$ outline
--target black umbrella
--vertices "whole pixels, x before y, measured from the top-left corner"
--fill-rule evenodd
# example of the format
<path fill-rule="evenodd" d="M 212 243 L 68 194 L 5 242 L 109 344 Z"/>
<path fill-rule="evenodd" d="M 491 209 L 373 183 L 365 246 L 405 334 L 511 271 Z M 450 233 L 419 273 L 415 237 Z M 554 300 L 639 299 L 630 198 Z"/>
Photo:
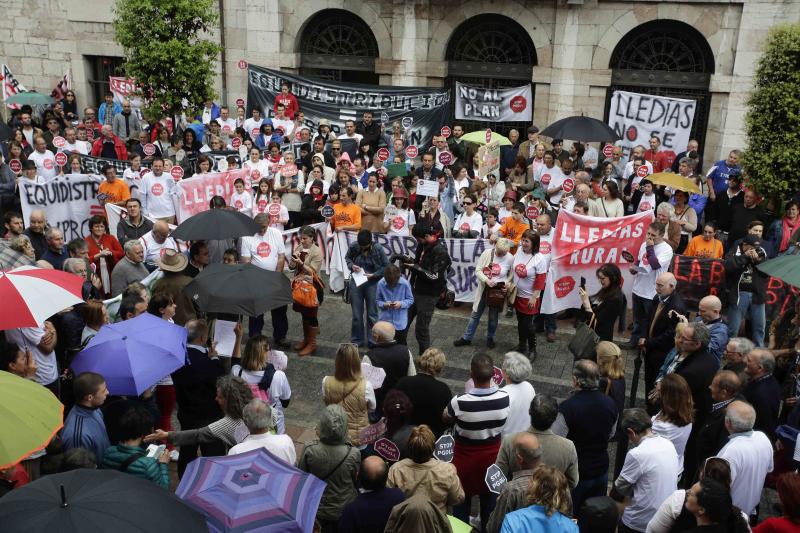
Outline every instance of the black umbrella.
<path fill-rule="evenodd" d="M 281 273 L 265 270 L 250 264 L 210 264 L 182 290 L 189 297 L 198 309 L 204 312 L 226 313 L 253 316 L 259 316 L 267 311 L 292 303 L 291 286 L 289 279 Z"/>
<path fill-rule="evenodd" d="M 260 230 L 260 226 L 249 216 L 231 209 L 211 209 L 192 216 L 180 224 L 170 235 L 175 239 L 188 241 L 199 240 L 221 240 L 246 236 L 252 236 Z"/>
<path fill-rule="evenodd" d="M 555 139 L 566 139 L 590 142 L 615 141 L 620 139 L 616 132 L 609 126 L 601 121 L 590 117 L 580 116 L 572 116 L 557 121 L 545 128 L 540 134 Z"/>
<path fill-rule="evenodd" d="M 171 492 L 161 488 L 151 481 L 112 470 L 79 469 L 59 474 L 45 476 L 27 485 L 11 491 L 0 500 L 0 529 L 5 533 L 25 532 L 29 533 L 58 531 L 58 533 L 100 531 L 118 533 L 139 533 L 146 531 L 208 532 L 204 516 L 186 505 Z"/>

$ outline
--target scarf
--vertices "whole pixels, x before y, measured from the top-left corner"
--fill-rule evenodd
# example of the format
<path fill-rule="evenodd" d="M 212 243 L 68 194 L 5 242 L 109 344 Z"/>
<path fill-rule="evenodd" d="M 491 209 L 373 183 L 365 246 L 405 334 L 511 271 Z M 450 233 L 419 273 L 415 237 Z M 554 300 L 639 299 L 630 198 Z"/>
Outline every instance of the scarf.
<path fill-rule="evenodd" d="M 800 216 L 798 216 L 793 222 L 787 217 L 782 218 L 782 233 L 781 240 L 779 246 L 779 252 L 784 252 L 788 247 L 790 239 L 792 235 L 800 224 Z"/>

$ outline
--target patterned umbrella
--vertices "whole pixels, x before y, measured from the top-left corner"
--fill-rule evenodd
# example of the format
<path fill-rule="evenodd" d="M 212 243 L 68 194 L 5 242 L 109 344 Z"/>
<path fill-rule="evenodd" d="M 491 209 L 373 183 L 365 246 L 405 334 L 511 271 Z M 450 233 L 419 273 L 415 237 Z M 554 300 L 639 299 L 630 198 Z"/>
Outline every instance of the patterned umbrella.
<path fill-rule="evenodd" d="M 326 484 L 314 476 L 287 464 L 262 448 L 241 454 L 223 457 L 201 457 L 190 463 L 176 491 L 177 496 L 206 516 L 209 530 L 213 532 L 233 532 L 256 531 L 261 533 L 276 532 L 312 532 L 316 513 Z"/>
<path fill-rule="evenodd" d="M 24 266 L 12 270 L 0 271 L 0 300 L 3 304 L 0 313 L 0 330 L 38 326 L 55 313 L 84 301 L 81 299 L 83 279 L 73 274 L 61 271 L 30 266 Z"/>

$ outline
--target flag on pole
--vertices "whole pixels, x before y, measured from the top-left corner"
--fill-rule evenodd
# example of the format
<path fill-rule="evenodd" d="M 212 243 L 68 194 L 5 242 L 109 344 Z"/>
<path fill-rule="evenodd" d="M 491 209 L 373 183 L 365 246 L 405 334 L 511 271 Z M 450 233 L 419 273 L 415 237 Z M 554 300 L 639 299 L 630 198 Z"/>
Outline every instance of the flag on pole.
<path fill-rule="evenodd" d="M 2 97 L 4 101 L 17 93 L 26 91 L 25 87 L 20 84 L 11 72 L 6 64 L 3 64 L 0 74 L 0 82 L 2 85 Z M 12 109 L 18 109 L 20 105 L 15 104 L 7 106 Z"/>
<path fill-rule="evenodd" d="M 57 100 L 61 100 L 65 97 L 65 93 L 72 88 L 71 77 L 71 73 L 69 69 L 68 69 L 62 78 L 58 83 L 51 93 L 52 97 Z"/>

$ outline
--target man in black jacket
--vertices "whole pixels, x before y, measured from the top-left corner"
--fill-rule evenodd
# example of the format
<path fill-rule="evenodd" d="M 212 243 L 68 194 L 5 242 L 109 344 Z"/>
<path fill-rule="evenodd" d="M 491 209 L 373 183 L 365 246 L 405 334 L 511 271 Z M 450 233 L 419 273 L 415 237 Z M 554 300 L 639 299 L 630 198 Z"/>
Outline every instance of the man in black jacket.
<path fill-rule="evenodd" d="M 756 412 L 756 421 L 753 429 L 765 433 L 773 442 L 775 438 L 775 431 L 777 426 L 781 400 L 781 386 L 773 374 L 775 367 L 775 358 L 769 350 L 757 348 L 748 353 L 745 357 L 745 372 L 748 376 L 749 380 L 743 391 L 746 401 L 752 405 Z"/>
<path fill-rule="evenodd" d="M 737 248 L 731 250 L 725 257 L 724 261 L 729 304 L 727 313 L 729 338 L 738 336 L 741 321 L 745 316 L 749 316 L 751 322 L 752 340 L 758 348 L 764 346 L 766 320 L 765 311 L 766 292 L 768 276 L 756 267 L 767 258 L 767 254 L 762 245 L 761 239 L 755 235 L 747 235 L 741 242 Z"/>
<path fill-rule="evenodd" d="M 452 262 L 444 242 L 440 239 L 441 235 L 430 226 L 417 225 L 413 230 L 418 241 L 414 263 L 408 262 L 403 264 L 411 270 L 410 281 L 415 302 L 409 310 L 408 319 L 409 326 L 417 318 L 415 333 L 421 355 L 430 345 L 430 325 L 434 312 L 436 304 L 442 292 L 446 290 L 446 277 Z"/>
<path fill-rule="evenodd" d="M 394 388 L 399 379 L 408 375 L 410 357 L 408 347 L 395 341 L 395 328 L 390 322 L 377 321 L 371 330 L 374 343 L 367 354 L 368 360 L 364 361 L 375 367 L 382 368 L 386 374 L 382 386 L 375 390 L 376 400 L 376 414 L 379 418 L 382 413 L 383 401 L 389 390 Z"/>
<path fill-rule="evenodd" d="M 363 112 L 362 120 L 356 124 L 356 133 L 362 135 L 362 141 L 368 142 L 373 151 L 377 150 L 379 141 L 381 140 L 382 132 L 381 126 L 373 120 L 374 115 L 372 111 L 367 110 Z"/>
<path fill-rule="evenodd" d="M 714 377 L 710 386 L 712 404 L 710 413 L 707 415 L 705 423 L 697 430 L 696 445 L 696 465 L 702 465 L 707 458 L 716 456 L 728 440 L 729 434 L 725 426 L 725 415 L 727 406 L 733 401 L 746 399 L 741 395 L 742 383 L 740 378 L 735 372 L 728 370 L 720 370 Z M 694 473 L 688 473 L 692 476 L 696 477 Z"/>
<path fill-rule="evenodd" d="M 654 388 L 658 373 L 667 355 L 674 347 L 675 330 L 678 320 L 677 315 L 683 315 L 687 312 L 684 302 L 676 291 L 677 281 L 672 273 L 665 272 L 659 275 L 656 280 L 656 295 L 653 299 L 652 309 L 648 319 L 648 325 L 645 336 L 639 340 L 639 348 L 645 352 L 645 392 L 648 399 L 647 406 L 648 413 L 654 416 L 658 411 L 658 405 L 649 400 L 650 393 Z"/>

